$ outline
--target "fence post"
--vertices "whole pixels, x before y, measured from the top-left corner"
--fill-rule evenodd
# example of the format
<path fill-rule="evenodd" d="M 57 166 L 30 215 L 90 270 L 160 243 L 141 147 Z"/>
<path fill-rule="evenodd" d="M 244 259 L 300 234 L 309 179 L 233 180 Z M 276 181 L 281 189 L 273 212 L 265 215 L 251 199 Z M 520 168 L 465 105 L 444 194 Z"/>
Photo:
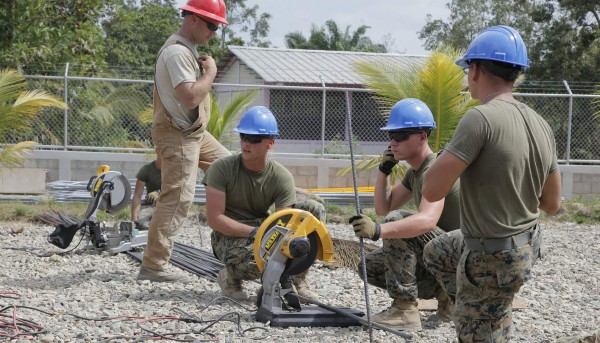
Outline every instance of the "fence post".
<path fill-rule="evenodd" d="M 321 154 L 321 158 L 324 158 L 325 150 L 325 136 L 326 114 L 326 90 L 324 81 L 322 75 L 319 75 L 323 89 L 322 102 L 322 126 L 321 135 L 322 145 Z"/>
<path fill-rule="evenodd" d="M 573 94 L 566 80 L 563 80 L 563 83 L 566 89 L 570 96 L 569 99 L 568 125 L 567 139 L 566 152 L 566 164 L 569 165 L 570 163 L 571 138 L 572 136 L 572 126 L 573 104 Z"/>
<path fill-rule="evenodd" d="M 64 143 L 63 141 L 65 151 L 67 150 L 68 140 L 68 105 L 64 110 Z M 69 62 L 66 62 L 65 68 L 64 79 L 64 100 L 65 104 L 68 104 L 68 78 Z"/>

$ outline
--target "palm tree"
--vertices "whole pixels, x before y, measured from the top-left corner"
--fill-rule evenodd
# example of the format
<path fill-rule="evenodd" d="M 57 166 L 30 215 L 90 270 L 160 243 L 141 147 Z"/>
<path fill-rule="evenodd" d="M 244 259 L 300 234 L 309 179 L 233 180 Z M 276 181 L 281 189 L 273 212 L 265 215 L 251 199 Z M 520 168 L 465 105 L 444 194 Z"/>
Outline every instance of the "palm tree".
<path fill-rule="evenodd" d="M 461 55 L 458 50 L 446 48 L 435 52 L 429 57 L 423 65 L 415 65 L 402 68 L 393 64 L 358 62 L 355 67 L 358 73 L 363 77 L 365 87 L 373 91 L 375 100 L 381 110 L 382 115 L 387 118 L 391 108 L 396 102 L 405 98 L 417 98 L 423 101 L 432 111 L 437 127 L 431 133 L 429 143 L 433 151 L 437 152 L 449 142 L 460 119 L 466 110 L 473 107 L 479 103 L 464 92 L 465 88 L 463 70 L 453 63 Z M 362 170 L 370 169 L 379 164 L 381 157 L 358 161 L 357 166 Z M 405 168 L 399 165 L 394 170 L 392 174 L 392 183 L 398 176 L 403 175 Z M 339 173 L 348 173 L 349 167 Z"/>
<path fill-rule="evenodd" d="M 0 71 L 0 142 L 8 142 L 10 137 L 17 137 L 21 135 L 31 128 L 40 111 L 45 107 L 52 107 L 64 109 L 68 107 L 63 101 L 43 91 L 36 90 L 28 91 L 26 81 L 21 72 L 9 69 L 4 69 Z M 25 155 L 31 151 L 35 146 L 35 142 L 29 141 L 25 141 L 12 145 L 4 145 L 0 151 L 0 165 L 10 168 L 21 165 L 26 159 Z"/>
<path fill-rule="evenodd" d="M 319 27 L 314 24 L 312 26 L 310 35 L 308 39 L 299 31 L 286 34 L 285 39 L 287 47 L 291 49 L 305 49 L 322 50 L 345 51 L 378 52 L 386 52 L 385 46 L 381 44 L 374 44 L 370 38 L 366 36 L 366 31 L 371 27 L 364 25 L 360 26 L 352 33 L 350 33 L 350 26 L 347 26 L 344 32 L 341 31 L 336 23 L 332 20 L 327 20 L 324 27 Z"/>

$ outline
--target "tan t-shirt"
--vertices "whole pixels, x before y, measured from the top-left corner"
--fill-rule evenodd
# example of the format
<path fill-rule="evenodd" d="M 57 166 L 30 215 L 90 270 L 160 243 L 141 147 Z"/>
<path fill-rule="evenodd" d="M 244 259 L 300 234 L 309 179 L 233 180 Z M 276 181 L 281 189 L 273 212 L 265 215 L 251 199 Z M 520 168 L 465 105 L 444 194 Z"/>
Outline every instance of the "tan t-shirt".
<path fill-rule="evenodd" d="M 444 208 L 437 224 L 438 227 L 447 232 L 455 230 L 460 228 L 460 213 L 459 209 L 460 203 L 460 181 L 457 180 L 445 198 Z M 418 170 L 410 169 L 405 175 L 401 183 L 409 190 L 412 191 L 415 204 L 418 208 L 422 199 L 423 175 L 428 170 L 435 160 L 436 154 L 429 154 Z"/>
<path fill-rule="evenodd" d="M 184 82 L 195 82 L 201 75 L 197 59 L 199 55 L 195 47 L 194 43 L 181 36 L 174 34 L 167 39 L 157 59 L 155 77 L 155 82 L 160 99 L 170 115 L 173 122 L 183 130 L 190 128 L 198 117 L 198 110 L 185 108 L 177 97 L 175 89 L 178 85 Z M 186 45 L 177 44 L 173 44 L 176 40 Z"/>
<path fill-rule="evenodd" d="M 457 156 L 469 165 L 461 176 L 461 230 L 466 236 L 480 238 L 500 238 L 520 233 L 536 224 L 539 216 L 539 200 L 543 186 L 549 174 L 558 170 L 555 140 L 552 130 L 545 120 L 525 104 L 519 102 L 494 99 L 486 104 L 478 106 L 466 112 L 458 125 L 454 135 L 446 150 Z"/>
<path fill-rule="evenodd" d="M 267 166 L 262 171 L 257 173 L 248 170 L 243 166 L 241 153 L 216 160 L 208 169 L 203 181 L 208 186 L 226 193 L 225 216 L 241 222 L 267 218 L 270 214 L 269 209 L 273 205 L 277 208 L 283 208 L 290 207 L 296 203 L 296 194 L 293 176 L 284 166 L 277 162 L 269 159 Z"/>

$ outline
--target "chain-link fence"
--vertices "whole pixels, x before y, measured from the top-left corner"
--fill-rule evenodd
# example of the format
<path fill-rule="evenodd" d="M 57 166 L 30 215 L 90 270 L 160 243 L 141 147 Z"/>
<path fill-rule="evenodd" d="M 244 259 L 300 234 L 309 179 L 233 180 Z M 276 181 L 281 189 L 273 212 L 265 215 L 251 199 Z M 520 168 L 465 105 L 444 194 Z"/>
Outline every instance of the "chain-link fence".
<path fill-rule="evenodd" d="M 123 151 L 152 151 L 152 142 L 150 136 L 152 96 L 152 81 L 143 80 L 75 77 L 65 76 L 27 76 L 31 89 L 42 89 L 63 98 L 69 106 L 68 110 L 45 110 L 28 132 L 21 136 L 10 135 L 2 137 L 1 144 L 12 144 L 24 140 L 37 141 L 39 149 Z M 328 157 L 338 157 L 349 154 L 346 120 L 347 113 L 352 113 L 353 132 L 352 143 L 356 154 L 363 155 L 377 155 L 387 142 L 386 136 L 378 129 L 386 124 L 384 116 L 367 90 L 355 88 L 272 86 L 255 85 L 214 84 L 214 90 L 222 111 L 235 95 L 252 88 L 258 91 L 252 105 L 263 105 L 269 107 L 277 117 L 281 134 L 278 138 L 274 153 L 279 154 L 297 154 Z M 523 92 L 514 94 L 518 99 L 528 104 L 547 120 L 555 132 L 559 160 L 564 163 L 579 164 L 600 163 L 600 123 L 592 115 L 600 110 L 595 102 L 600 101 L 600 96 L 591 94 L 569 94 L 568 84 L 564 81 L 563 94 L 557 94 L 556 89 L 546 92 L 543 83 L 536 93 Z M 239 149 L 238 140 L 231 128 L 238 122 L 235 118 L 222 135 L 223 144 L 233 150 Z M 346 103 L 351 105 L 351 111 L 347 109 Z"/>

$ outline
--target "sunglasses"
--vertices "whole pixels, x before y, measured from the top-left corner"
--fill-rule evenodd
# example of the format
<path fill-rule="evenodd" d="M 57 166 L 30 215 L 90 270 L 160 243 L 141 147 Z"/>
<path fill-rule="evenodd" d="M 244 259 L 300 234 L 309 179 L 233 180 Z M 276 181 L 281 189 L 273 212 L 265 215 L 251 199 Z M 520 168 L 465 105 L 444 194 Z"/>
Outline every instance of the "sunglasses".
<path fill-rule="evenodd" d="M 411 130 L 403 130 L 401 131 L 389 131 L 388 133 L 390 141 L 391 140 L 395 140 L 396 142 L 400 142 L 405 141 L 409 139 L 411 135 L 418 134 L 422 132 L 423 131 Z"/>
<path fill-rule="evenodd" d="M 217 31 L 219 27 L 218 25 L 208 21 L 203 18 L 199 16 L 196 16 L 200 19 L 206 23 L 208 29 L 213 32 Z"/>
<path fill-rule="evenodd" d="M 271 137 L 270 136 L 260 135 L 252 135 L 240 133 L 240 137 L 241 141 L 245 141 L 251 144 L 254 144 L 261 143 L 263 139 L 267 139 Z"/>

